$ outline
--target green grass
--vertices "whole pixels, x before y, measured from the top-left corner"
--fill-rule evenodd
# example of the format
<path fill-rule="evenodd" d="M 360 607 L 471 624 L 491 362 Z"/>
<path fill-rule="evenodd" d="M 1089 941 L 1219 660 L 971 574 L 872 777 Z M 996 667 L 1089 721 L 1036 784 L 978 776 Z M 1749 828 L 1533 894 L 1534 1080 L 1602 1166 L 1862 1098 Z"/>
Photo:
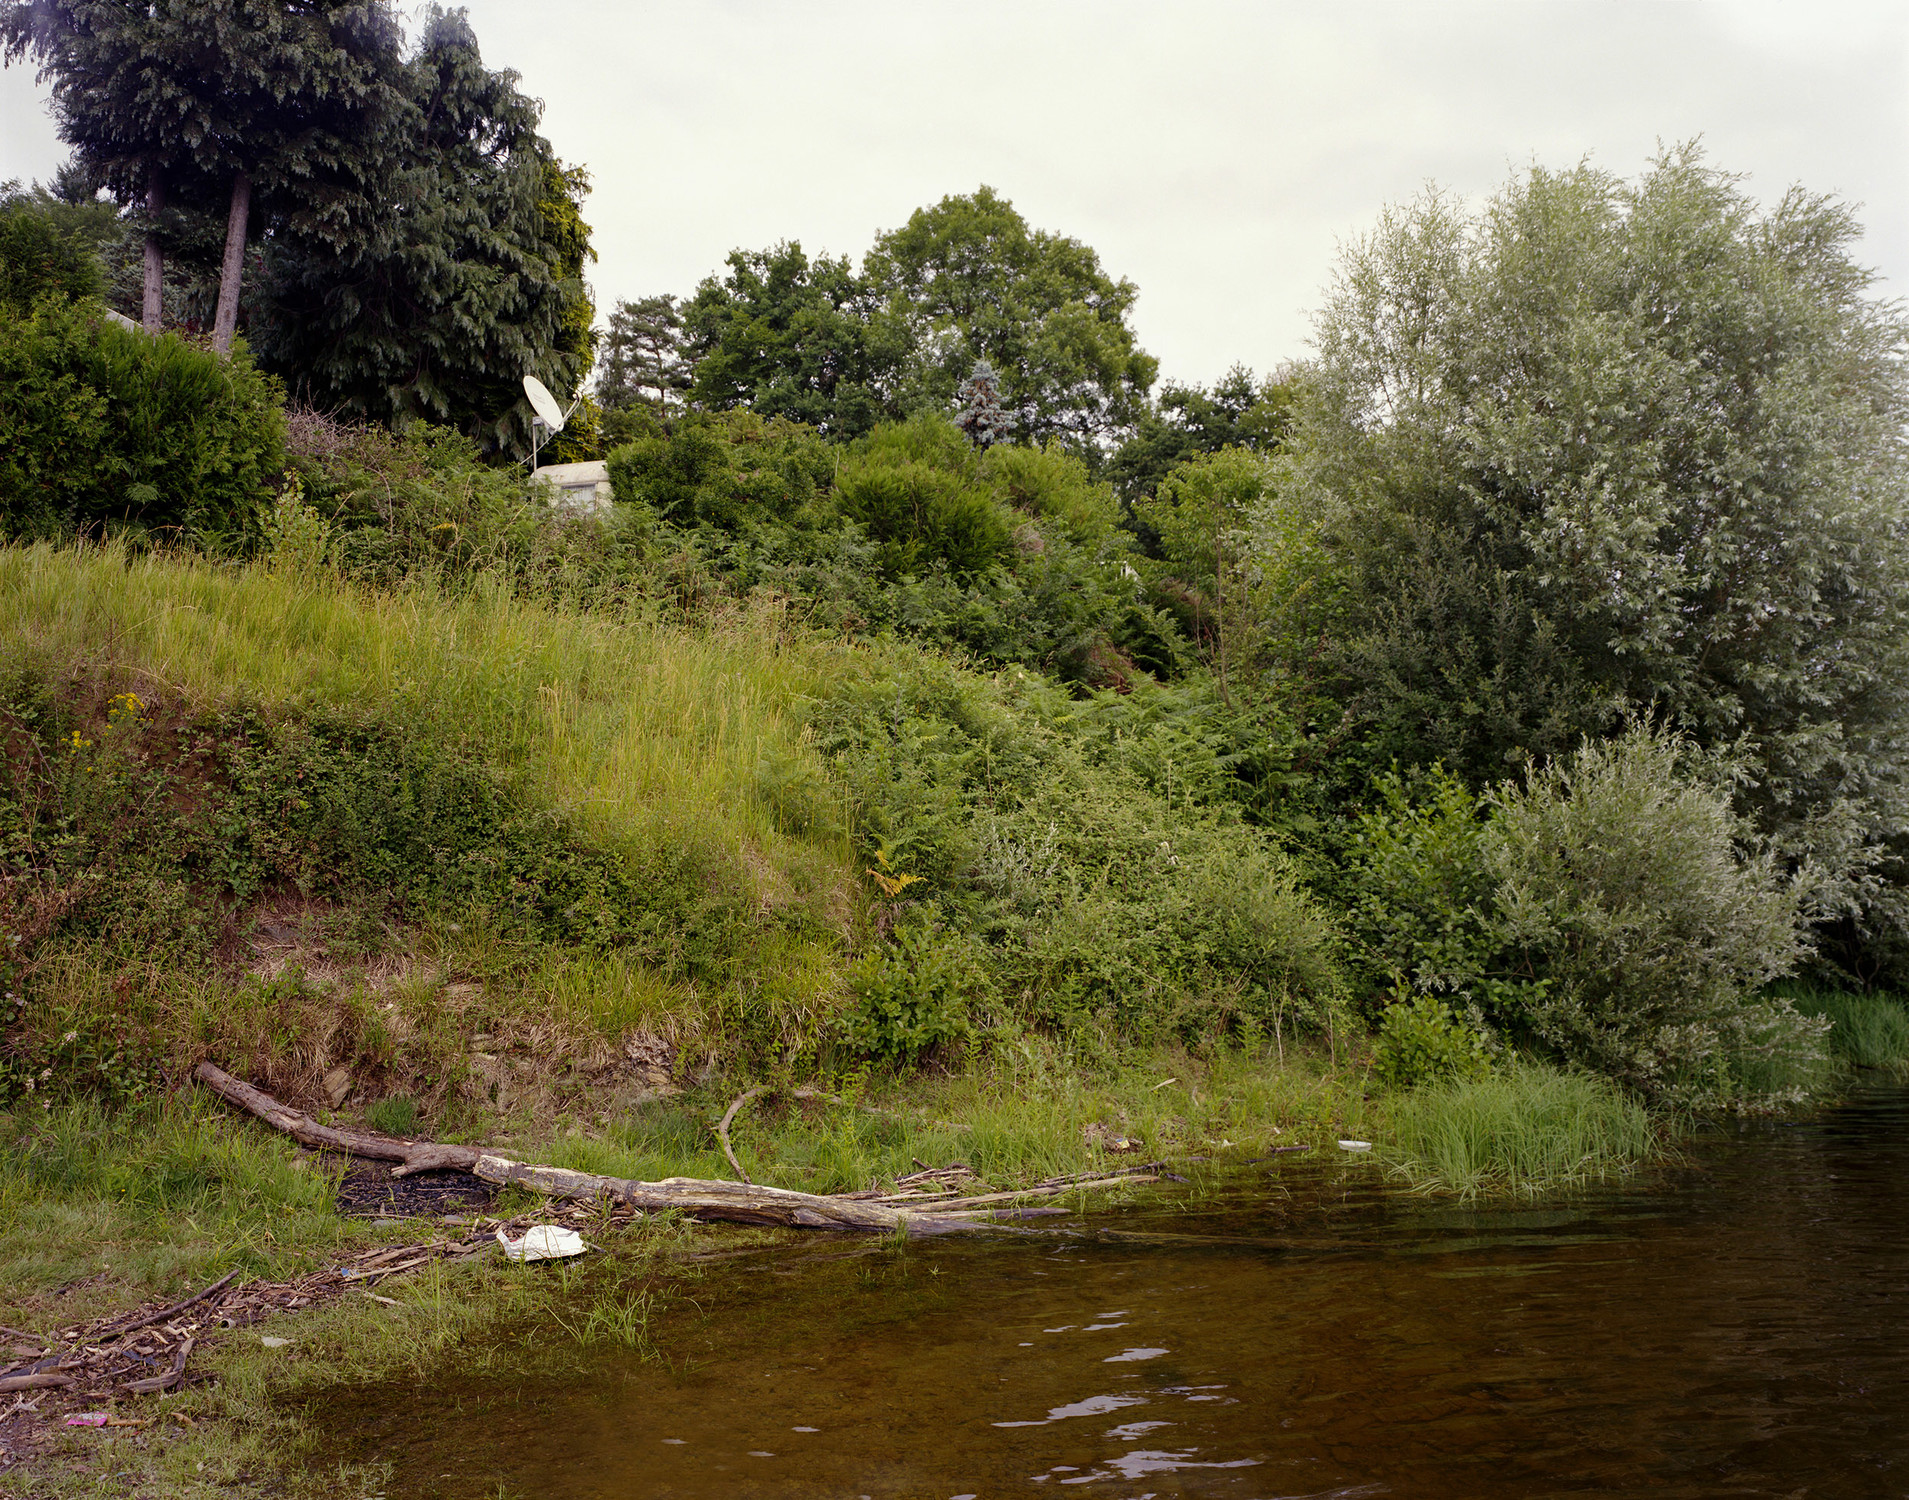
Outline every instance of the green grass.
<path fill-rule="evenodd" d="M 1781 988 L 1801 1013 L 1830 1019 L 1829 1050 L 1852 1065 L 1877 1068 L 1900 1068 L 1909 1063 L 1909 1012 L 1900 1000 L 1890 995 L 1856 993 L 1798 985 Z"/>
<path fill-rule="evenodd" d="M 1388 1108 L 1382 1136 L 1384 1153 L 1396 1173 L 1418 1188 L 1468 1197 L 1501 1192 L 1532 1193 L 1570 1187 L 1626 1173 L 1659 1153 L 1658 1133 L 1646 1108 L 1610 1081 L 1588 1074 L 1519 1061 L 1475 1079 L 1425 1086 L 1395 1100 Z"/>
<path fill-rule="evenodd" d="M 480 744 L 491 761 L 526 774 L 531 791 L 611 848 L 655 836 L 659 830 L 696 834 L 748 865 L 764 888 L 785 884 L 832 886 L 851 876 L 840 820 L 815 819 L 809 832 L 788 833 L 793 801 L 822 800 L 823 766 L 801 735 L 795 708 L 858 666 L 854 652 L 791 633 L 773 608 L 742 612 L 700 631 L 662 625 L 641 616 L 526 603 L 482 584 L 452 598 L 422 586 L 378 594 L 323 575 L 221 566 L 193 556 L 128 555 L 115 547 L 0 546 L 0 661 L 60 670 L 84 662 L 94 673 L 118 669 L 141 691 L 173 692 L 198 707 L 243 701 L 284 708 L 358 708 Z"/>

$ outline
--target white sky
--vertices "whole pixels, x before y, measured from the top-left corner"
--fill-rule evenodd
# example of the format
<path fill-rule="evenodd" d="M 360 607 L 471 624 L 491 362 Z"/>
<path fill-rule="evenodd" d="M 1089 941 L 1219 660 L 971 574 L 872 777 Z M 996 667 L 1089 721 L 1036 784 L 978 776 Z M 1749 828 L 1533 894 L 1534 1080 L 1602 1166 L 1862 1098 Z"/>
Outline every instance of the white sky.
<path fill-rule="evenodd" d="M 1237 360 L 1263 371 L 1300 354 L 1338 241 L 1363 230 L 1383 203 L 1412 196 L 1426 180 L 1482 197 L 1522 163 L 1565 166 L 1584 156 L 1626 176 L 1639 171 L 1656 143 L 1702 135 L 1716 164 L 1747 175 L 1754 194 L 1772 199 L 1793 181 L 1863 205 L 1865 260 L 1886 276 L 1890 296 L 1909 292 L 1909 3 L 1602 0 L 1598 3 L 1127 3 L 1123 0 L 816 0 L 540 0 L 472 0 L 468 7 L 489 65 L 514 67 L 547 106 L 543 130 L 564 158 L 592 169 L 598 306 L 658 291 L 688 292 L 732 250 L 786 240 L 856 258 L 918 206 L 990 183 L 1034 224 L 1092 244 L 1110 273 L 1138 283 L 1137 334 L 1171 379 L 1211 381 Z M 0 73 L 0 177 L 45 177 L 62 157 L 29 69 Z"/>

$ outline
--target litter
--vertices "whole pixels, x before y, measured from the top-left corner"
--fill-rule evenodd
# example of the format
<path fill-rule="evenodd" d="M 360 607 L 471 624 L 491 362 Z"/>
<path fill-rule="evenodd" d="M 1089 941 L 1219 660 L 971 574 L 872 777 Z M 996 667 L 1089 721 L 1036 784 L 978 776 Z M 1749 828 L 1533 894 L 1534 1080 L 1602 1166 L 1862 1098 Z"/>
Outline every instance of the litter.
<path fill-rule="evenodd" d="M 77 1427 L 104 1427 L 108 1422 L 109 1414 L 104 1412 L 84 1412 L 68 1415 L 65 1420 L 65 1425 Z"/>
<path fill-rule="evenodd" d="M 1371 1149 L 1371 1142 L 1355 1140 L 1341 1140 L 1337 1143 L 1342 1150 L 1351 1151 L 1366 1151 Z"/>
<path fill-rule="evenodd" d="M 291 1340 L 282 1337 L 272 1336 L 262 1336 L 260 1341 L 263 1347 L 270 1349 L 284 1348 L 290 1346 Z"/>
<path fill-rule="evenodd" d="M 510 1240 L 500 1227 L 496 1232 L 496 1238 L 508 1258 L 514 1261 L 530 1262 L 571 1257 L 582 1254 L 587 1247 L 576 1232 L 549 1224 L 534 1225 L 517 1241 Z"/>

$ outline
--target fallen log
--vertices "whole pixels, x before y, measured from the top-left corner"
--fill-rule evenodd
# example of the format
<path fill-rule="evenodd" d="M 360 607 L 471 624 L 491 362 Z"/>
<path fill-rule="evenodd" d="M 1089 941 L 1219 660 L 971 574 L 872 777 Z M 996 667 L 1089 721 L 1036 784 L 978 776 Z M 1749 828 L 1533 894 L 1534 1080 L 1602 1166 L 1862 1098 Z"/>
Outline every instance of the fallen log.
<path fill-rule="evenodd" d="M 878 1204 L 731 1181 L 673 1178 L 653 1183 L 588 1174 L 550 1166 L 524 1164 L 475 1147 L 400 1140 L 366 1132 L 324 1126 L 208 1062 L 199 1063 L 195 1075 L 224 1098 L 307 1145 L 402 1163 L 393 1174 L 444 1167 L 464 1170 L 496 1185 L 516 1185 L 554 1198 L 607 1200 L 644 1211 L 678 1210 L 694 1218 L 775 1227 L 883 1232 L 936 1232 L 982 1228 L 966 1218 L 947 1218 Z"/>
<path fill-rule="evenodd" d="M 194 1075 L 220 1095 L 308 1146 L 401 1163 L 393 1172 L 394 1177 L 434 1168 L 471 1171 L 482 1149 L 468 1146 L 403 1140 L 374 1133 L 324 1126 L 301 1112 L 282 1105 L 271 1096 L 223 1071 L 208 1061 L 200 1062 Z"/>

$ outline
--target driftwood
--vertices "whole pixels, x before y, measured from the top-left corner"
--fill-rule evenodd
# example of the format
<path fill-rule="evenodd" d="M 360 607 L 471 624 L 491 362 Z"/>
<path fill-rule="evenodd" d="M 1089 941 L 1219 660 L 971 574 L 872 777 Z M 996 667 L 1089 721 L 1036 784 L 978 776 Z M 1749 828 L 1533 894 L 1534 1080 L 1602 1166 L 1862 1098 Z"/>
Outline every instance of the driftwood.
<path fill-rule="evenodd" d="M 734 1153 L 728 1133 L 729 1126 L 740 1109 L 752 1099 L 767 1091 L 767 1086 L 758 1086 L 745 1091 L 732 1102 L 715 1128 L 726 1158 L 743 1183 L 750 1184 L 751 1180 Z"/>
<path fill-rule="evenodd" d="M 475 1147 L 400 1140 L 372 1133 L 326 1127 L 207 1062 L 200 1062 L 195 1075 L 223 1097 L 307 1145 L 402 1163 L 393 1174 L 438 1168 L 459 1168 L 498 1185 L 514 1184 L 555 1198 L 604 1200 L 644 1211 L 678 1210 L 694 1218 L 776 1227 L 892 1232 L 902 1229 L 931 1232 L 975 1228 L 965 1217 L 941 1216 L 892 1206 L 730 1181 L 673 1178 L 654 1183 L 587 1174 L 556 1167 L 524 1164 Z"/>
<path fill-rule="evenodd" d="M 341 1151 L 368 1158 L 399 1162 L 392 1175 L 399 1176 L 422 1170 L 449 1169 L 472 1171 L 481 1148 L 458 1145 L 402 1140 L 374 1133 L 323 1126 L 300 1111 L 288 1108 L 260 1090 L 204 1060 L 195 1071 L 196 1077 L 223 1097 L 310 1147 Z"/>
<path fill-rule="evenodd" d="M 223 1290 L 239 1273 L 235 1269 L 203 1290 L 179 1302 L 133 1321 L 113 1326 L 103 1333 L 110 1335 L 129 1333 L 155 1324 L 169 1321 L 185 1310 Z"/>
<path fill-rule="evenodd" d="M 4 1377 L 0 1377 L 0 1393 L 8 1393 L 22 1390 L 70 1387 L 76 1383 L 74 1377 L 48 1371 Z"/>

